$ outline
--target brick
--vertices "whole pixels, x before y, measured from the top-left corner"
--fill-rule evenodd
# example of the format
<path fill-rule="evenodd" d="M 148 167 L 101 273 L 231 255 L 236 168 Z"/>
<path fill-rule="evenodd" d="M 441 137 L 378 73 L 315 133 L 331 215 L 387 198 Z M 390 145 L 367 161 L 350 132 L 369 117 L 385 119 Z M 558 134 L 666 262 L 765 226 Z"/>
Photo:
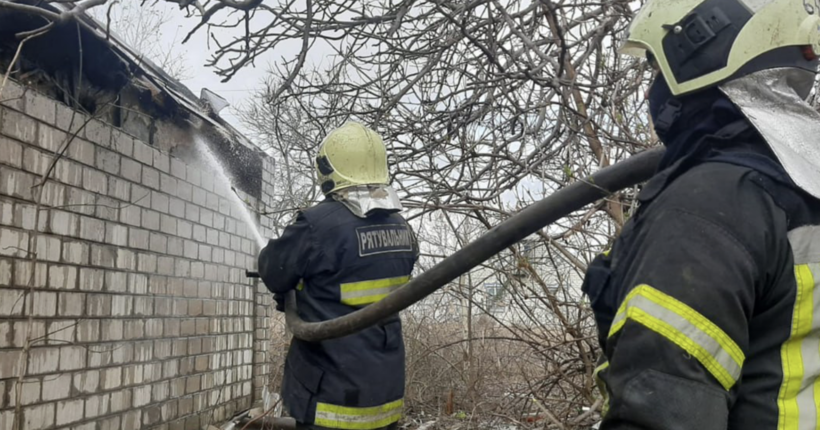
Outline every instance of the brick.
<path fill-rule="evenodd" d="M 83 170 L 83 188 L 90 191 L 100 194 L 106 194 L 108 182 L 105 174 L 104 173 L 86 166 Z"/>
<path fill-rule="evenodd" d="M 85 126 L 85 135 L 88 140 L 100 146 L 109 147 L 111 143 L 111 135 L 112 129 L 109 125 L 97 120 L 92 120 Z"/>
<path fill-rule="evenodd" d="M 84 346 L 64 346 L 59 349 L 60 360 L 59 367 L 61 371 L 66 371 L 82 369 L 86 366 L 87 350 Z"/>
<path fill-rule="evenodd" d="M 120 173 L 120 156 L 116 153 L 100 147 L 96 147 L 96 162 L 95 166 L 99 169 L 110 174 L 117 175 Z"/>
<path fill-rule="evenodd" d="M 0 96 L 0 105 L 7 106 L 22 112 L 25 106 L 25 95 L 28 90 L 28 88 L 22 86 L 12 80 L 8 80 L 2 94 Z M 0 113 L 2 113 L 1 109 Z"/>
<path fill-rule="evenodd" d="M 143 165 L 142 177 L 143 176 L 142 184 L 147 187 L 156 190 L 160 190 L 160 172 L 157 170 Z"/>
<path fill-rule="evenodd" d="M 175 218 L 168 215 L 162 214 L 160 222 L 160 230 L 164 233 L 171 235 L 177 235 L 177 221 Z"/>
<path fill-rule="evenodd" d="M 134 139 L 127 134 L 117 129 L 112 129 L 112 135 L 111 146 L 114 150 L 123 155 L 130 157 L 133 155 Z"/>
<path fill-rule="evenodd" d="M 136 316 L 151 316 L 153 313 L 153 298 L 147 297 L 134 297 L 134 309 L 133 314 Z"/>
<path fill-rule="evenodd" d="M 177 183 L 178 183 L 177 179 L 169 175 L 163 173 L 160 177 L 160 188 L 162 192 L 171 195 L 177 195 Z"/>
<path fill-rule="evenodd" d="M 67 343 L 73 343 L 75 340 L 76 324 L 76 320 L 66 320 L 64 321 L 54 321 L 48 323 L 46 335 L 47 339 L 47 344 L 52 345 L 63 345 Z"/>
<path fill-rule="evenodd" d="M 56 408 L 56 424 L 59 426 L 79 421 L 83 419 L 84 415 L 84 402 L 81 398 L 77 400 L 71 400 L 58 402 Z"/>
<path fill-rule="evenodd" d="M 130 363 L 133 359 L 133 343 L 122 343 L 112 350 L 112 362 L 116 364 L 125 364 Z"/>
<path fill-rule="evenodd" d="M 48 168 L 51 162 L 53 157 L 45 154 L 33 148 L 28 147 L 24 149 L 23 156 L 23 169 L 40 177 L 44 175 Z"/>
<path fill-rule="evenodd" d="M 151 232 L 149 242 L 149 249 L 153 252 L 164 254 L 166 253 L 168 240 L 166 236 L 158 233 Z"/>
<path fill-rule="evenodd" d="M 111 412 L 117 412 L 125 410 L 130 409 L 132 405 L 132 392 L 129 388 L 125 390 L 119 391 L 111 393 Z M 119 427 L 116 429 L 119 430 Z"/>
<path fill-rule="evenodd" d="M 93 244 L 91 246 L 91 266 L 112 268 L 116 267 L 117 257 L 117 249 L 116 247 Z"/>
<path fill-rule="evenodd" d="M 28 374 L 33 375 L 47 373 L 51 373 L 57 371 L 60 360 L 60 349 L 53 347 L 34 348 L 29 351 L 28 362 Z"/>
<path fill-rule="evenodd" d="M 77 288 L 78 270 L 76 266 L 59 266 L 53 265 L 48 271 L 48 286 L 51 288 L 72 290 Z"/>
<path fill-rule="evenodd" d="M 56 262 L 60 260 L 61 251 L 62 247 L 62 243 L 59 238 L 51 236 L 38 235 L 36 239 L 35 249 L 39 260 Z"/>
<path fill-rule="evenodd" d="M 12 283 L 12 260 L 0 259 L 0 286 L 10 286 Z"/>
<path fill-rule="evenodd" d="M 112 316 L 126 316 L 130 315 L 132 311 L 133 300 L 132 296 L 116 295 L 112 299 Z"/>
<path fill-rule="evenodd" d="M 121 430 L 121 416 L 114 416 L 109 418 L 104 419 L 99 422 L 99 430 Z M 113 404 L 113 399 L 112 403 Z"/>
<path fill-rule="evenodd" d="M 149 385 L 147 386 L 142 386 L 134 388 L 133 393 L 133 407 L 138 408 L 146 405 L 151 402 L 151 386 Z"/>
<path fill-rule="evenodd" d="M 206 196 L 206 207 L 212 208 L 213 210 L 217 210 L 219 207 L 219 196 L 215 194 L 211 193 L 207 193 Z"/>
<path fill-rule="evenodd" d="M 131 203 L 137 205 L 141 207 L 150 209 L 151 205 L 151 190 L 136 184 L 132 184 L 131 189 Z"/>
<path fill-rule="evenodd" d="M 49 181 L 44 184 L 42 191 L 41 202 L 44 207 L 62 207 L 65 205 L 66 191 L 66 187 L 63 185 L 53 181 Z"/>
<path fill-rule="evenodd" d="M 108 414 L 110 409 L 110 394 L 100 394 L 102 395 L 92 396 L 85 399 L 85 417 L 89 419 Z"/>
<path fill-rule="evenodd" d="M 193 195 L 193 189 L 192 185 L 182 181 L 178 181 L 177 186 L 177 196 L 184 200 L 188 201 L 192 201 Z"/>
<path fill-rule="evenodd" d="M 153 154 L 155 150 L 146 144 L 138 140 L 133 140 L 133 157 L 138 161 L 146 165 L 151 166 L 153 163 Z"/>
<path fill-rule="evenodd" d="M 120 211 L 119 218 L 119 222 L 133 226 L 137 226 L 144 225 L 141 217 L 143 210 L 137 206 L 130 205 L 123 207 Z"/>
<path fill-rule="evenodd" d="M 119 202 L 108 197 L 100 195 L 97 198 L 95 212 L 96 217 L 109 221 L 118 221 L 121 206 Z"/>
<path fill-rule="evenodd" d="M 124 249 L 117 249 L 117 268 L 124 270 L 136 270 L 136 260 L 135 253 L 131 251 Z"/>
<path fill-rule="evenodd" d="M 22 429 L 42 429 L 52 427 L 55 422 L 55 403 L 49 403 L 30 407 L 23 409 L 23 414 Z"/>
<path fill-rule="evenodd" d="M 186 181 L 196 186 L 201 186 L 201 174 L 199 170 L 194 166 L 188 165 L 187 168 Z"/>
<path fill-rule="evenodd" d="M 135 161 L 126 158 L 122 158 L 121 163 L 121 176 L 124 178 L 134 182 L 141 182 L 142 178 L 142 165 Z"/>
<path fill-rule="evenodd" d="M 177 259 L 175 269 L 175 275 L 179 277 L 186 277 L 190 276 L 191 269 L 190 261 L 183 259 Z"/>
<path fill-rule="evenodd" d="M 129 246 L 133 248 L 142 249 L 149 249 L 149 232 L 150 231 L 131 227 L 129 230 Z"/>
<path fill-rule="evenodd" d="M 207 231 L 207 238 L 206 240 L 208 244 L 216 246 L 219 245 L 219 231 L 214 229 L 208 228 Z"/>
<path fill-rule="evenodd" d="M 89 263 L 89 256 L 90 252 L 88 244 L 81 242 L 68 241 L 63 243 L 63 261 L 75 264 L 84 265 Z"/>
<path fill-rule="evenodd" d="M 116 320 L 112 320 L 101 326 L 101 339 L 104 341 L 119 341 L 123 340 L 123 321 L 118 319 Z"/>
<path fill-rule="evenodd" d="M 163 172 L 168 173 L 170 172 L 170 160 L 169 155 L 160 151 L 154 150 L 153 153 L 153 166 Z"/>
<path fill-rule="evenodd" d="M 26 112 L 27 114 L 41 121 L 52 125 L 56 123 L 56 104 L 53 100 L 33 91 L 29 90 L 25 94 Z"/>
<path fill-rule="evenodd" d="M 59 153 L 69 135 L 62 131 L 43 124 L 40 124 L 38 131 L 37 143 L 38 143 L 40 147 L 52 153 Z"/>
<path fill-rule="evenodd" d="M 111 317 L 111 302 L 112 296 L 107 294 L 88 294 L 86 298 L 86 308 L 89 317 Z"/>
<path fill-rule="evenodd" d="M 200 225 L 194 225 L 193 228 L 193 238 L 195 241 L 202 242 L 206 242 L 207 238 L 207 232 L 206 228 Z"/>
<path fill-rule="evenodd" d="M 37 182 L 37 178 L 32 174 L 13 169 L 0 165 L 0 194 L 31 201 L 33 200 L 32 188 Z"/>
<path fill-rule="evenodd" d="M 10 139 L 0 136 L 0 151 L 3 155 L 0 159 L 0 163 L 9 165 L 18 168 L 22 168 L 23 164 L 23 146 L 20 144 Z"/>
<path fill-rule="evenodd" d="M 146 321 L 145 329 L 146 331 L 146 336 L 150 338 L 162 337 L 163 325 L 163 319 L 156 319 L 150 319 Z"/>
<path fill-rule="evenodd" d="M 183 246 L 183 239 L 176 237 L 168 237 L 168 254 L 176 256 L 180 256 L 184 255 Z"/>
<path fill-rule="evenodd" d="M 99 341 L 100 335 L 100 320 L 80 320 L 77 325 L 77 342 L 91 343 Z M 89 361 L 91 361 L 94 357 L 100 355 L 93 351 L 89 356 Z"/>
<path fill-rule="evenodd" d="M 84 312 L 85 293 L 59 293 L 58 300 L 58 316 L 82 316 Z"/>
<path fill-rule="evenodd" d="M 151 230 L 160 230 L 160 213 L 150 210 L 146 209 L 142 209 L 142 227 Z"/>
<path fill-rule="evenodd" d="M 137 255 L 137 270 L 141 272 L 148 273 L 156 273 L 157 269 L 157 255 L 141 253 Z"/>
<path fill-rule="evenodd" d="M 199 207 L 193 204 L 187 203 L 186 206 L 186 211 L 185 218 L 190 221 L 195 222 L 199 222 L 201 211 Z"/>
<path fill-rule="evenodd" d="M 120 246 L 126 246 L 128 238 L 128 227 L 114 223 L 106 222 L 104 228 L 105 232 L 104 237 L 104 242 L 108 244 Z"/>
<path fill-rule="evenodd" d="M 161 407 L 158 405 L 143 409 L 142 414 L 142 421 L 143 425 L 153 425 L 158 423 L 162 421 L 161 411 Z"/>
<path fill-rule="evenodd" d="M 145 275 L 139 274 L 128 274 L 128 290 L 133 294 L 148 294 L 148 279 Z"/>
<path fill-rule="evenodd" d="M 174 260 L 172 257 L 164 256 L 159 256 L 157 263 L 157 273 L 161 275 L 170 276 L 174 276 Z"/>
<path fill-rule="evenodd" d="M 79 287 L 81 290 L 92 291 L 100 291 L 103 289 L 103 285 L 105 272 L 101 270 L 88 268 L 81 268 L 79 271 Z"/>
<path fill-rule="evenodd" d="M 105 273 L 105 290 L 111 292 L 126 292 L 128 283 L 128 274 L 125 272 L 118 272 L 110 271 Z"/>
<path fill-rule="evenodd" d="M 5 135 L 26 143 L 36 144 L 37 130 L 37 122 L 34 120 L 20 113 L 6 109 L 4 108 L 0 123 L 0 132 Z"/>
<path fill-rule="evenodd" d="M 122 367 L 114 367 L 112 368 L 104 369 L 102 372 L 102 387 L 105 391 L 116 389 L 121 387 L 122 383 Z M 112 393 L 112 407 L 115 402 Z"/>
<path fill-rule="evenodd" d="M 43 288 L 47 287 L 48 281 L 48 265 L 45 263 L 37 263 L 35 267 L 37 269 L 32 272 L 31 267 L 31 262 L 27 261 L 18 260 L 15 264 L 14 282 L 15 286 L 22 287 L 28 287 Z"/>
<path fill-rule="evenodd" d="M 131 184 L 124 180 L 117 178 L 111 175 L 108 179 L 108 195 L 113 198 L 126 202 L 130 201 Z"/>
<path fill-rule="evenodd" d="M 78 232 L 78 216 L 74 213 L 52 210 L 49 219 L 49 229 L 52 233 L 64 236 L 72 236 L 76 237 Z"/>
<path fill-rule="evenodd" d="M 95 211 L 96 196 L 92 193 L 79 188 L 67 187 L 67 193 L 66 210 L 87 215 L 94 215 Z"/>
<path fill-rule="evenodd" d="M 83 175 L 83 168 L 80 164 L 64 159 L 59 159 L 55 167 L 55 171 L 53 177 L 62 183 L 76 187 L 80 187 L 82 185 Z"/>
<path fill-rule="evenodd" d="M 191 277 L 199 279 L 204 278 L 205 274 L 205 268 L 203 263 L 195 261 L 191 263 L 191 274 L 190 272 Z"/>
<path fill-rule="evenodd" d="M 93 166 L 95 163 L 95 146 L 87 141 L 78 138 L 74 138 L 69 143 L 68 149 L 65 152 L 68 157 L 74 160 L 89 166 Z"/>
<path fill-rule="evenodd" d="M 186 179 L 187 172 L 187 168 L 186 164 L 182 161 L 172 156 L 170 159 L 170 174 L 182 180 Z"/>
<path fill-rule="evenodd" d="M 152 209 L 164 213 L 168 213 L 169 209 L 169 197 L 166 195 L 152 190 L 151 197 L 151 205 Z"/>
<path fill-rule="evenodd" d="M 122 426 L 121 430 L 141 430 L 141 410 L 133 410 L 123 414 L 122 422 Z"/>
<path fill-rule="evenodd" d="M 87 240 L 98 242 L 102 242 L 105 237 L 105 222 L 97 219 L 86 217 L 80 217 L 80 238 Z"/>
<path fill-rule="evenodd" d="M 19 399 L 19 403 L 25 406 L 40 402 L 40 395 L 42 384 L 39 378 L 26 378 L 21 385 L 21 394 Z M 10 398 L 9 403 L 12 405 L 16 405 L 18 401 L 16 390 L 16 383 L 14 383 L 9 391 L 9 396 Z"/>
<path fill-rule="evenodd" d="M 53 292 L 35 291 L 27 297 L 27 303 L 30 299 L 33 305 L 32 309 L 32 313 L 34 316 L 47 317 L 52 317 L 56 315 L 57 303 L 57 294 Z"/>
<path fill-rule="evenodd" d="M 217 229 L 222 231 L 225 227 L 225 218 L 222 214 L 215 213 L 213 217 L 213 223 L 212 227 Z"/>
<path fill-rule="evenodd" d="M 185 238 L 190 240 L 193 236 L 193 225 L 189 222 L 181 220 L 177 220 L 177 236 Z"/>
<path fill-rule="evenodd" d="M 193 188 L 192 202 L 198 205 L 203 207 L 207 206 L 207 194 L 204 189 L 196 187 Z"/>
<path fill-rule="evenodd" d="M 74 374 L 73 379 L 73 389 L 80 394 L 92 394 L 97 392 L 100 386 L 100 370 L 89 370 Z M 94 355 L 94 352 L 89 353 Z"/>
<path fill-rule="evenodd" d="M 72 385 L 72 374 L 67 374 L 52 375 L 45 377 L 42 384 L 42 401 L 54 401 L 68 398 L 70 394 L 70 389 Z"/>

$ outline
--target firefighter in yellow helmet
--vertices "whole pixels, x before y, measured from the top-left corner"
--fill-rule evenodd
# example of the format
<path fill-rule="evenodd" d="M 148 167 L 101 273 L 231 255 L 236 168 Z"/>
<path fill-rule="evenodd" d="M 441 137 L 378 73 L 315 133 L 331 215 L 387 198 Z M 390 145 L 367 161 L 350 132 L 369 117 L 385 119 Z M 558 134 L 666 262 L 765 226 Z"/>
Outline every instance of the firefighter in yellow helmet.
<path fill-rule="evenodd" d="M 729 430 L 820 430 L 820 115 L 805 101 L 813 87 L 820 47 L 820 5 L 812 0 L 647 0 L 629 29 L 623 52 L 646 60 L 658 72 L 648 93 L 649 109 L 657 134 L 668 149 L 656 175 L 637 197 L 641 205 L 608 252 L 598 256 L 590 266 L 583 286 L 594 312 L 603 356 L 595 374 L 604 398 L 602 430 Z"/>
<path fill-rule="evenodd" d="M 380 300 L 408 281 L 418 256 L 418 247 L 411 229 L 399 213 L 402 208 L 394 189 L 390 186 L 385 145 L 378 133 L 358 123 L 350 122 L 328 134 L 315 160 L 319 183 L 326 199 L 317 205 L 298 213 L 295 222 L 286 228 L 282 236 L 269 242 L 259 255 L 259 273 L 268 289 L 274 293 L 281 311 L 283 295 L 295 289 L 299 314 L 307 322 L 318 322 L 342 316 Z M 342 338 L 314 343 L 293 339 L 286 359 L 283 389 L 284 404 L 303 429 L 394 429 L 402 415 L 405 374 L 405 357 L 400 318 L 396 315 L 375 326 Z"/>

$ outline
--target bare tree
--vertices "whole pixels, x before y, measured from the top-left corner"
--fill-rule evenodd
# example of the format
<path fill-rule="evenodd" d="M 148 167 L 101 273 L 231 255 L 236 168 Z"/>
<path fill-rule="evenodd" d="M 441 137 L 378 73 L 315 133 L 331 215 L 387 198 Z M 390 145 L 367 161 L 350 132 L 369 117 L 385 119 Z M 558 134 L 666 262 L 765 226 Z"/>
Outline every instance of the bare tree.
<path fill-rule="evenodd" d="M 173 7 L 168 4 L 156 2 L 152 7 L 144 7 L 138 2 L 113 0 L 105 7 L 91 9 L 90 14 L 99 22 L 106 23 L 111 32 L 115 32 L 123 42 L 168 74 L 178 80 L 184 80 L 191 77 L 191 70 L 187 63 L 184 48 L 181 43 L 184 35 L 178 27 L 172 32 L 167 31 L 173 16 Z"/>

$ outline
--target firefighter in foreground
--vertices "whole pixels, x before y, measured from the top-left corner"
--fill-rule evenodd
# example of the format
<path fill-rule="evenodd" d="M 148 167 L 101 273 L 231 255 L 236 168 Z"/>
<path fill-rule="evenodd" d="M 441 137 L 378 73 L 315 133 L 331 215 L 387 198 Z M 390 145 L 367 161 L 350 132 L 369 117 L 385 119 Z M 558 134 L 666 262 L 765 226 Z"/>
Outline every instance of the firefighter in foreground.
<path fill-rule="evenodd" d="M 599 341 L 604 353 L 596 375 L 605 395 L 601 429 L 792 430 L 820 429 L 820 161 L 820 115 L 805 101 L 812 91 L 820 45 L 820 9 L 813 0 L 648 0 L 635 18 L 622 51 L 644 59 L 658 72 L 648 94 L 650 116 L 667 152 L 655 177 L 643 188 L 639 196 L 640 206 L 610 250 L 591 263 L 583 287 L 590 300 L 598 327 Z"/>
<path fill-rule="evenodd" d="M 326 199 L 317 205 L 299 213 L 294 223 L 287 227 L 280 238 L 273 240 L 261 251 L 258 264 L 260 276 L 278 301 L 278 310 L 283 310 L 283 296 L 295 288 L 299 315 L 306 321 L 317 322 L 342 316 L 380 300 L 408 281 L 418 256 L 418 247 L 411 229 L 399 212 L 403 208 L 394 190 L 390 186 L 385 146 L 379 134 L 357 123 L 347 123 L 328 135 L 320 148 L 316 161 L 319 182 Z M 302 429 L 394 429 L 402 415 L 405 374 L 405 354 L 400 318 L 395 315 L 378 325 L 343 338 L 314 343 L 293 339 L 286 360 L 283 387 L 283 402 Z"/>

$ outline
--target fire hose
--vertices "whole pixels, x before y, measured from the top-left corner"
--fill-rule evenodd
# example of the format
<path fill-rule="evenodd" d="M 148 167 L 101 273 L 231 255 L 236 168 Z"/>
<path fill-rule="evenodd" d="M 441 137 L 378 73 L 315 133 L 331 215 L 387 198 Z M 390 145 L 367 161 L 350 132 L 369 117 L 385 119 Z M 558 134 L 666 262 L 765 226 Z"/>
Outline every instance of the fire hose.
<path fill-rule="evenodd" d="M 656 148 L 635 155 L 621 162 L 603 169 L 585 179 L 574 182 L 551 195 L 529 206 L 413 279 L 405 285 L 378 302 L 341 317 L 319 322 L 306 322 L 297 313 L 295 290 L 290 291 L 286 297 L 286 323 L 295 337 L 312 343 L 353 334 L 409 307 L 505 249 L 556 221 L 592 203 L 613 193 L 648 180 L 653 175 L 664 152 L 663 148 Z M 247 272 L 249 277 L 258 277 L 257 273 Z"/>

